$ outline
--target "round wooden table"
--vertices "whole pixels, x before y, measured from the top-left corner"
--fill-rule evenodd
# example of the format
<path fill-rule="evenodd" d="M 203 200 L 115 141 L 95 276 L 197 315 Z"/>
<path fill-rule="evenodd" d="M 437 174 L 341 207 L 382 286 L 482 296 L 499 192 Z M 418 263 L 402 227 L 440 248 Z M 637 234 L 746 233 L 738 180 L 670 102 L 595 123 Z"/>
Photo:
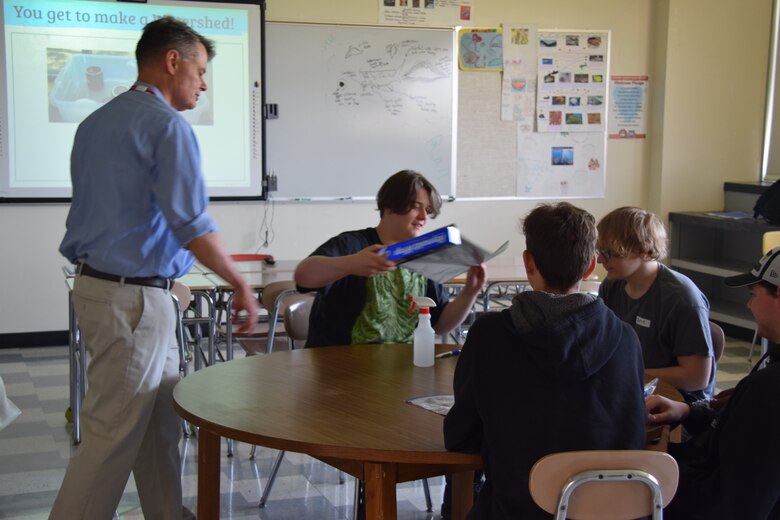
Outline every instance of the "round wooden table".
<path fill-rule="evenodd" d="M 200 428 L 198 451 L 198 517 L 204 520 L 219 517 L 220 436 L 258 445 L 308 454 L 365 481 L 366 519 L 396 519 L 395 483 L 453 473 L 453 518 L 464 518 L 471 505 L 471 486 L 473 470 L 481 466 L 480 455 L 448 452 L 443 443 L 443 416 L 407 403 L 408 399 L 425 395 L 452 394 L 452 383 L 457 357 L 437 359 L 434 368 L 413 367 L 411 345 L 384 344 L 343 346 L 284 351 L 227 362 L 198 371 L 179 382 L 174 391 L 174 404 L 180 415 Z M 439 346 L 440 352 L 452 347 Z"/>

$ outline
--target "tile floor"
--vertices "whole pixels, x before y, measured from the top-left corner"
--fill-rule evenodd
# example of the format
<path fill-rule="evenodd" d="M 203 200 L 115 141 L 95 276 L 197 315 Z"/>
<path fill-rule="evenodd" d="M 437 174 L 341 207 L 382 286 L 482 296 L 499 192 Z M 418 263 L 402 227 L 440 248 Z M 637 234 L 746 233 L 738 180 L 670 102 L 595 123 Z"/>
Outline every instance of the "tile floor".
<path fill-rule="evenodd" d="M 71 429 L 63 416 L 68 404 L 68 364 L 66 347 L 0 349 L 0 376 L 4 380 L 8 396 L 24 411 L 19 418 L 0 433 L 0 518 L 22 520 L 45 519 L 61 482 L 70 454 L 76 449 L 71 442 Z M 307 456 L 290 453 L 286 455 L 267 505 L 261 510 L 257 504 L 276 454 L 275 450 L 259 448 L 255 461 L 249 459 L 250 446 L 236 442 L 234 458 L 222 457 L 221 501 L 222 505 L 221 517 L 235 519 L 334 519 L 351 518 L 354 485 L 351 476 L 341 485 L 337 470 Z M 400 520 L 438 519 L 444 480 L 437 478 L 429 480 L 434 507 L 434 513 L 426 512 L 421 482 L 401 484 L 398 488 L 398 508 Z M 727 345 L 719 366 L 718 389 L 733 387 L 750 368 L 747 358 L 749 347 L 747 343 L 727 338 Z M 196 438 L 182 439 L 184 501 L 186 506 L 196 510 Z M 134 485 L 131 478 L 118 510 L 118 519 L 143 519 Z"/>
<path fill-rule="evenodd" d="M 22 415 L 0 433 L 0 519 L 29 520 L 46 518 L 60 485 L 71 453 L 76 449 L 71 440 L 72 427 L 65 420 L 64 412 L 69 406 L 67 347 L 48 348 L 0 349 L 0 374 L 5 384 L 8 396 L 22 411 Z M 351 518 L 354 495 L 354 479 L 347 475 L 343 484 L 339 484 L 339 471 L 305 455 L 286 453 L 265 509 L 258 508 L 258 503 L 277 451 L 259 447 L 254 461 L 249 458 L 250 446 L 236 441 L 232 458 L 222 456 L 221 499 L 221 519 L 312 519 L 323 520 Z M 431 478 L 429 482 L 435 512 L 426 513 L 424 495 L 421 481 L 398 485 L 398 517 L 404 520 L 419 520 L 437 518 L 443 495 L 443 478 Z M 196 511 L 197 463 L 197 439 L 193 437 L 181 441 L 184 505 Z M 117 513 L 120 519 L 143 519 L 134 482 L 130 479 Z"/>

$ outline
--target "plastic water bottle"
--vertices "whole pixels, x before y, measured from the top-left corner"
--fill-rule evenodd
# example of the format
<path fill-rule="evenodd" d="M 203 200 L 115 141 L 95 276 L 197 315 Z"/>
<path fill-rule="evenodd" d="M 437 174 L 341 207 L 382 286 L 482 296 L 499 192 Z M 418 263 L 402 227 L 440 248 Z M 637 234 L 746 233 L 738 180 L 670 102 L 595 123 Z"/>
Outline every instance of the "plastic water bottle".
<path fill-rule="evenodd" d="M 413 301 L 419 308 L 418 325 L 414 332 L 413 345 L 413 365 L 420 367 L 430 367 L 434 365 L 435 345 L 434 346 L 435 333 L 431 325 L 430 307 L 435 306 L 435 302 L 429 298 L 425 297 L 412 297 Z"/>

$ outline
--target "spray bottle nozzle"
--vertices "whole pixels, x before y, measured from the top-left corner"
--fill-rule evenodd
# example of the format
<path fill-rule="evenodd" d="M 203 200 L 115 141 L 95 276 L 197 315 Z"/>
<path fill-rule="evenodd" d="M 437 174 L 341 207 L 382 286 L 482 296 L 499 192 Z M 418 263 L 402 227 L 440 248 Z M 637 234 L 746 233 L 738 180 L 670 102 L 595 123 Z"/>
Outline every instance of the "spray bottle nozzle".
<path fill-rule="evenodd" d="M 409 309 L 410 314 L 414 312 L 415 307 L 420 307 L 420 313 L 429 314 L 430 312 L 429 307 L 436 307 L 436 303 L 430 298 L 422 296 L 411 296 L 411 295 L 406 298 L 411 302 L 410 311 Z"/>

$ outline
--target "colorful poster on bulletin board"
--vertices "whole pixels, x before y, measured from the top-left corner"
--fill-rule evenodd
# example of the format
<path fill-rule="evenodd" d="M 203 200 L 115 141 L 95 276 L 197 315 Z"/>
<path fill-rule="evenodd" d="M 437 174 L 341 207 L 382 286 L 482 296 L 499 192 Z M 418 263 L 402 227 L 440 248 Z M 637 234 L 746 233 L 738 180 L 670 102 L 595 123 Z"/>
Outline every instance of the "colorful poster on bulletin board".
<path fill-rule="evenodd" d="M 458 50 L 459 66 L 461 70 L 494 71 L 501 71 L 503 67 L 502 29 L 498 28 L 464 28 L 458 32 Z"/>
<path fill-rule="evenodd" d="M 537 132 L 606 132 L 606 118 L 609 52 L 609 32 L 583 31 L 539 32 L 537 91 Z"/>

